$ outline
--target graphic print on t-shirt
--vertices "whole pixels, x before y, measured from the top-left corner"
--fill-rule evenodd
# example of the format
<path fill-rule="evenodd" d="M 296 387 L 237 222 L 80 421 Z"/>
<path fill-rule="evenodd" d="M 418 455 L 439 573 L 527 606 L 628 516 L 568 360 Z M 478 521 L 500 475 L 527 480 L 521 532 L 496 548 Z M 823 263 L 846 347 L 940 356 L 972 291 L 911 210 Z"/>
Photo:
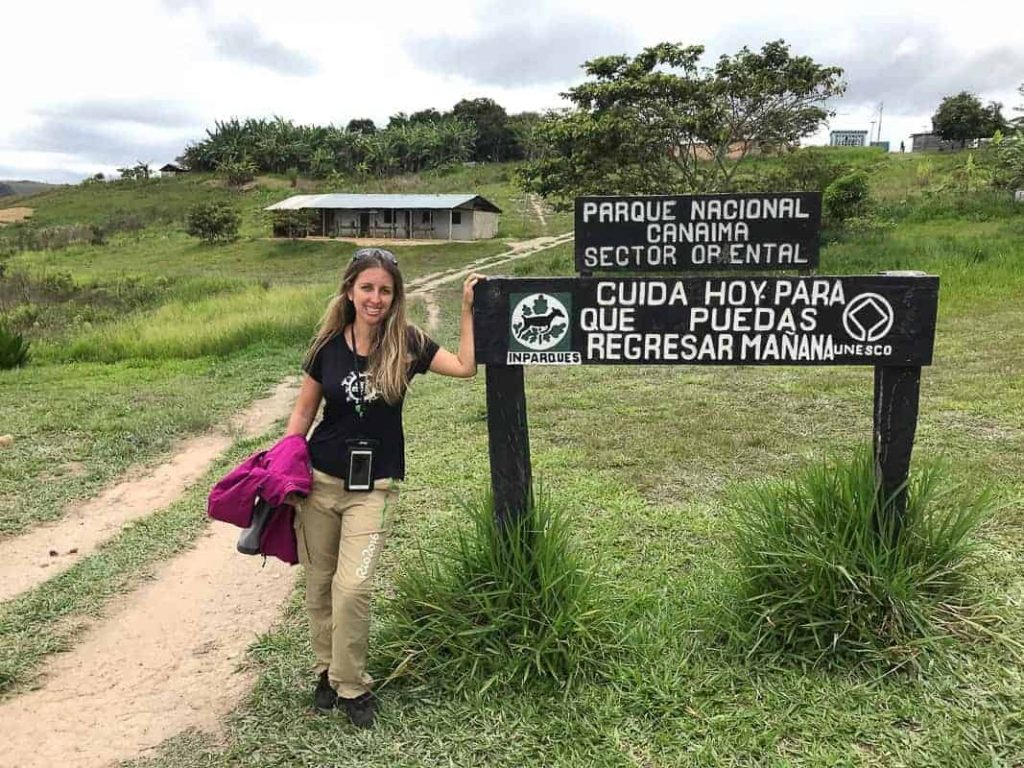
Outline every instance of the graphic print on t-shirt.
<path fill-rule="evenodd" d="M 346 401 L 351 403 L 366 402 L 370 402 L 378 398 L 378 392 L 372 388 L 367 388 L 367 374 L 350 371 L 341 384 L 346 396 Z"/>

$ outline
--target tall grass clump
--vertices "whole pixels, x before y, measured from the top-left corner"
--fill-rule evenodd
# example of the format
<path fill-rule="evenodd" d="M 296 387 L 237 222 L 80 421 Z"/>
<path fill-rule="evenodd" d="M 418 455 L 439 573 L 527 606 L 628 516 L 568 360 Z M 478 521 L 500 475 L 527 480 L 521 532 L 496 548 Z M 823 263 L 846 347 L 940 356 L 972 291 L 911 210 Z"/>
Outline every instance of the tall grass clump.
<path fill-rule="evenodd" d="M 384 607 L 381 650 L 395 678 L 403 677 L 451 688 L 457 692 L 482 691 L 494 685 L 543 681 L 569 687 L 575 679 L 602 671 L 624 630 L 601 597 L 601 588 L 572 546 L 569 518 L 546 495 L 538 494 L 531 509 L 520 519 L 503 527 L 495 520 L 493 501 L 489 496 L 464 506 L 468 522 L 453 534 L 439 551 L 424 553 L 396 581 L 398 596 Z"/>
<path fill-rule="evenodd" d="M 305 344 L 324 305 L 324 295 L 331 290 L 318 286 L 269 288 L 254 286 L 232 294 L 213 296 L 196 301 L 172 301 L 149 313 L 135 315 L 77 335 L 65 342 L 45 347 L 45 357 L 52 361 L 111 362 L 128 359 L 189 359 L 210 355 L 224 355 L 257 343 Z"/>
<path fill-rule="evenodd" d="M 23 366 L 27 364 L 30 356 L 30 343 L 21 335 L 9 329 L 6 322 L 0 321 L 0 370 L 5 370 Z"/>
<path fill-rule="evenodd" d="M 736 524 L 734 543 L 741 574 L 743 619 L 753 622 L 754 647 L 774 648 L 805 662 L 817 663 L 828 657 L 855 657 L 862 661 L 892 663 L 912 660 L 922 648 L 950 636 L 950 632 L 969 625 L 973 610 L 970 574 L 978 555 L 978 529 L 992 508 L 987 494 L 973 496 L 950 481 L 938 464 L 914 471 L 906 487 L 906 511 L 897 522 L 891 499 L 881 499 L 871 451 L 862 449 L 853 459 L 810 466 L 796 478 L 742 489 L 735 497 Z"/>

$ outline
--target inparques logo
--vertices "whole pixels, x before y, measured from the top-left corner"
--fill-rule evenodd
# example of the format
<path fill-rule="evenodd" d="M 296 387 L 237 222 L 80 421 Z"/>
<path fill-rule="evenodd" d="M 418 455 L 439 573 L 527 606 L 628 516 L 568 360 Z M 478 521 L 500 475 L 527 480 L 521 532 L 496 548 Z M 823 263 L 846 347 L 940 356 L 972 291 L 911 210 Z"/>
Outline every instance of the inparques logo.
<path fill-rule="evenodd" d="M 571 294 L 532 293 L 524 295 L 515 293 L 511 297 L 512 311 L 510 321 L 510 351 L 531 351 L 570 350 Z"/>

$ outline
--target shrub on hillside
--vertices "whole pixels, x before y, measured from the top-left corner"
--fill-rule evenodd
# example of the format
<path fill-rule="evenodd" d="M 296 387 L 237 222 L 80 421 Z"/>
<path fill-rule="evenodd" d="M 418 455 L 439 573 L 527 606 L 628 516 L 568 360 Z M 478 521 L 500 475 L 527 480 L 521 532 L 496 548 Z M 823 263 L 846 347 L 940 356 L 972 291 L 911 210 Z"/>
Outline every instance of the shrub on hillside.
<path fill-rule="evenodd" d="M 972 195 L 991 186 L 993 179 L 993 169 L 984 161 L 980 162 L 976 160 L 974 152 L 968 152 L 950 171 L 948 179 L 943 185 L 939 187 L 939 191 L 950 191 L 962 195 Z"/>
<path fill-rule="evenodd" d="M 583 568 L 571 544 L 572 525 L 549 498 L 540 493 L 526 516 L 502 529 L 496 518 L 490 497 L 466 507 L 469 524 L 445 539 L 442 550 L 422 559 L 396 580 L 397 598 L 386 603 L 382 623 L 385 628 L 380 649 L 394 668 L 392 677 L 409 676 L 466 692 L 484 690 L 493 684 L 514 683 L 521 685 L 537 679 L 565 683 L 599 669 L 624 634 L 624 628 L 598 596 L 599 585 Z"/>
<path fill-rule="evenodd" d="M 189 211 L 186 218 L 186 229 L 187 233 L 209 243 L 230 241 L 237 237 L 240 224 L 240 215 L 230 204 L 219 202 L 211 202 L 194 205 Z"/>
<path fill-rule="evenodd" d="M 850 166 L 842 160 L 834 157 L 827 151 L 821 151 L 817 148 L 805 148 L 783 154 L 779 157 L 752 163 L 735 176 L 735 191 L 821 191 L 825 189 L 837 179 L 850 171 Z"/>
<path fill-rule="evenodd" d="M 788 652 L 805 661 L 817 661 L 827 655 L 891 659 L 948 634 L 970 612 L 969 575 L 977 554 L 977 529 L 990 513 L 991 503 L 986 495 L 972 497 L 950 482 L 946 473 L 934 465 L 913 473 L 907 488 L 906 510 L 897 524 L 890 500 L 880 500 L 871 451 L 863 450 L 851 461 L 812 466 L 793 479 L 744 489 L 737 494 L 734 545 L 742 574 L 742 606 L 753 626 L 755 647 L 763 645 Z"/>
<path fill-rule="evenodd" d="M 840 177 L 826 187 L 823 196 L 823 213 L 826 220 L 835 223 L 840 223 L 855 216 L 862 216 L 867 210 L 870 194 L 867 175 L 862 171 L 853 171 Z"/>
<path fill-rule="evenodd" d="M 30 343 L 21 335 L 10 330 L 6 322 L 0 322 L 0 370 L 6 370 L 23 366 L 28 362 L 30 354 Z"/>
<path fill-rule="evenodd" d="M 994 168 L 993 181 L 997 186 L 1012 190 L 1024 189 L 1024 130 L 1005 137 L 1001 135 L 993 139 L 992 151 Z"/>
<path fill-rule="evenodd" d="M 842 162 L 833 159 L 825 152 L 809 148 L 784 155 L 783 166 L 787 175 L 788 189 L 803 191 L 819 191 L 827 189 L 830 185 L 849 171 L 849 166 Z"/>
<path fill-rule="evenodd" d="M 226 181 L 230 186 L 239 187 L 249 182 L 253 181 L 257 172 L 257 168 L 253 162 L 246 158 L 240 160 L 223 162 L 217 168 L 218 173 L 223 176 Z"/>

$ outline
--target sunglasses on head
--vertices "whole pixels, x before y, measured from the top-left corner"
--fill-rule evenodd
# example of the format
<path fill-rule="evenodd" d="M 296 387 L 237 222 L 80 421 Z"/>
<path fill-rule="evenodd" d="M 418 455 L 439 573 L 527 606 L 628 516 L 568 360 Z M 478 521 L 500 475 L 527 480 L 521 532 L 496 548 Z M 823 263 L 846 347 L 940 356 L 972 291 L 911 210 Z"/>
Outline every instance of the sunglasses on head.
<path fill-rule="evenodd" d="M 398 262 L 397 257 L 391 252 L 387 250 L 378 248 L 366 248 L 356 250 L 352 257 L 352 262 L 360 261 L 365 259 L 378 258 L 397 266 Z"/>

